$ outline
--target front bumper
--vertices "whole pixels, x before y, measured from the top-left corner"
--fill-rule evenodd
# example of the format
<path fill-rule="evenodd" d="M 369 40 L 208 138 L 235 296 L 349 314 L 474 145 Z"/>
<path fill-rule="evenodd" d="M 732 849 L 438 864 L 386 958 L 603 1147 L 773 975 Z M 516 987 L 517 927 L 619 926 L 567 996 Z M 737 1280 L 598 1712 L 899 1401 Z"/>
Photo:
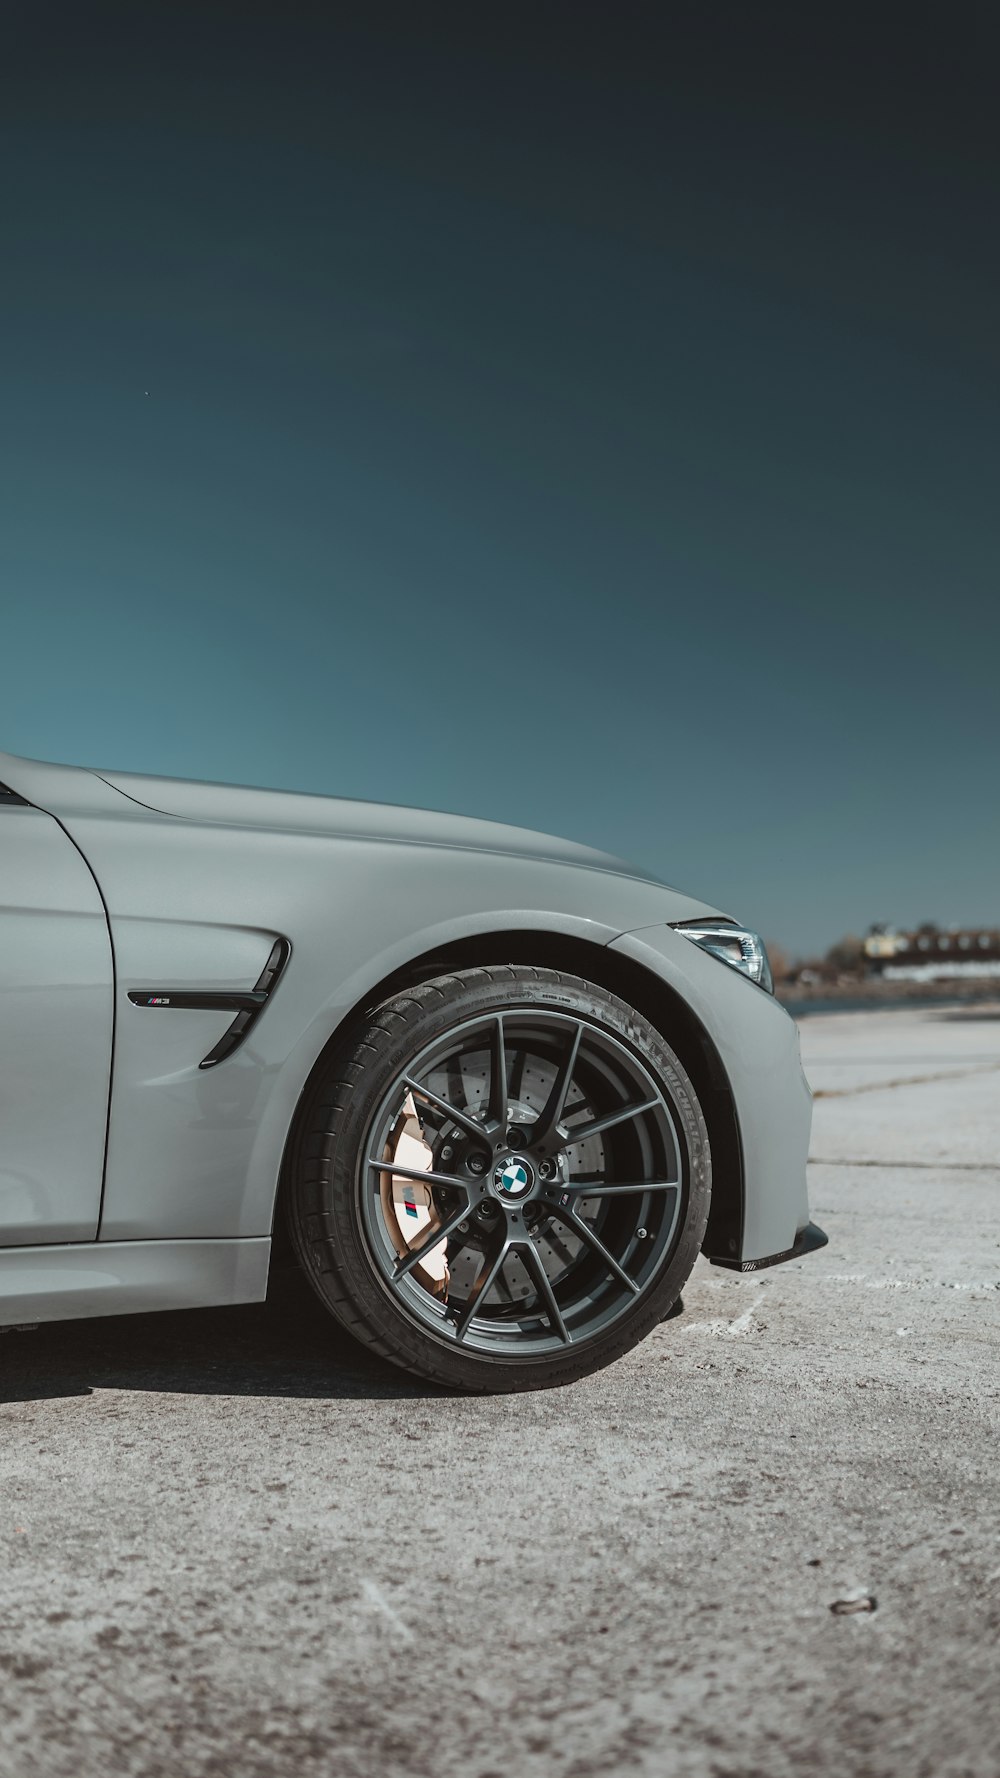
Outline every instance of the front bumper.
<path fill-rule="evenodd" d="M 828 1244 L 829 1236 L 814 1223 L 810 1221 L 800 1230 L 792 1247 L 785 1251 L 759 1259 L 735 1259 L 717 1258 L 713 1260 L 715 1264 L 745 1273 L 759 1271 L 775 1265 L 799 1258 Z"/>
<path fill-rule="evenodd" d="M 706 1245 L 706 1258 L 730 1269 L 752 1271 L 792 1259 L 825 1244 L 827 1238 L 811 1223 L 807 1198 L 806 1171 L 811 1125 L 812 1097 L 801 1066 L 797 1025 L 772 996 L 665 925 L 620 935 L 609 948 L 627 956 L 661 978 L 682 999 L 701 1024 L 721 1063 L 733 1102 L 739 1138 L 742 1204 L 722 1250 Z"/>

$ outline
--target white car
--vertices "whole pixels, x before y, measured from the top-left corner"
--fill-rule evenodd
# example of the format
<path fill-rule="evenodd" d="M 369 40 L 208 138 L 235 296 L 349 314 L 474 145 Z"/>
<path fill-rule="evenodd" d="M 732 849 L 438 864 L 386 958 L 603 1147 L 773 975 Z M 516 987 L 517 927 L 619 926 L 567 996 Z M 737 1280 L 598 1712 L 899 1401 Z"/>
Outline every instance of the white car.
<path fill-rule="evenodd" d="M 373 1351 L 427 1378 L 470 1391 L 526 1389 L 573 1380 L 623 1354 L 672 1311 L 697 1254 L 746 1272 L 800 1255 L 826 1239 L 809 1221 L 804 1179 L 811 1109 L 793 1022 L 775 1001 L 762 942 L 724 915 L 597 852 L 515 828 L 403 808 L 50 765 L 0 754 L 0 1324 L 262 1300 L 277 1220 L 285 1220 L 304 1273 L 330 1312 Z"/>

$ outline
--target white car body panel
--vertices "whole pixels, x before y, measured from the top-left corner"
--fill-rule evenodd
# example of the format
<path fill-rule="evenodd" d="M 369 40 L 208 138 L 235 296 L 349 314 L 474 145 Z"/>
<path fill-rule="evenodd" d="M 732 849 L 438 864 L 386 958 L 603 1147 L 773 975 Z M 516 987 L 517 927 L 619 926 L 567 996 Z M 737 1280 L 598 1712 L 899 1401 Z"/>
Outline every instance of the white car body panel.
<path fill-rule="evenodd" d="M 708 917 L 718 911 L 584 847 L 492 823 L 347 801 L 49 766 L 0 754 L 0 781 L 47 812 L 68 855 L 80 848 L 106 904 L 116 963 L 114 1067 L 103 1207 L 95 1249 L 123 1251 L 158 1243 L 182 1256 L 197 1249 L 269 1242 L 283 1152 L 300 1094 L 319 1055 L 345 1018 L 393 972 L 445 944 L 479 934 L 538 931 L 622 949 L 685 998 L 726 1060 L 745 1160 L 743 1237 L 734 1264 L 786 1252 L 808 1219 L 804 1185 L 809 1102 L 797 1058 L 795 1027 L 769 996 L 670 929 L 668 922 Z M 231 1021 L 231 1012 L 135 1006 L 130 991 L 250 989 L 279 936 L 292 945 L 288 965 L 243 1046 L 215 1069 L 198 1067 Z M 104 1284 L 75 1295 L 65 1314 L 112 1312 L 80 1304 L 111 1301 L 115 1288 Z M 40 1243 L 85 1237 L 35 1233 L 30 1264 L 38 1278 Z M 123 1278 L 120 1299 L 133 1305 L 139 1285 Z M 0 1208 L 0 1248 L 12 1240 Z M 0 846 L 13 813 L 0 813 Z M 211 1301 L 249 1300 L 223 1293 Z"/>
<path fill-rule="evenodd" d="M 105 911 L 91 871 L 55 820 L 36 808 L 16 806 L 4 811 L 0 828 L 0 1243 L 91 1240 L 96 1234 L 100 1209 L 110 1077 L 113 1016 L 113 964 Z"/>
<path fill-rule="evenodd" d="M 62 1245 L 0 1250 L 0 1322 L 13 1326 L 65 1319 L 164 1310 L 188 1309 L 262 1301 L 266 1293 L 271 1241 L 262 1239 L 238 1241 L 142 1241 Z"/>
<path fill-rule="evenodd" d="M 758 1189 L 745 1191 L 740 1260 L 760 1262 L 786 1253 L 795 1241 L 789 1238 L 789 1207 L 798 1204 L 793 1236 L 797 1237 L 809 1222 L 805 1185 L 805 1166 L 811 1127 L 812 1095 L 801 1066 L 798 1028 L 779 1003 L 729 968 L 718 969 L 713 959 L 665 926 L 658 926 L 617 938 L 611 946 L 672 983 L 711 1034 L 730 1082 L 739 1082 L 737 1101 L 744 1174 Z M 748 1009 L 747 994 L 756 996 Z"/>

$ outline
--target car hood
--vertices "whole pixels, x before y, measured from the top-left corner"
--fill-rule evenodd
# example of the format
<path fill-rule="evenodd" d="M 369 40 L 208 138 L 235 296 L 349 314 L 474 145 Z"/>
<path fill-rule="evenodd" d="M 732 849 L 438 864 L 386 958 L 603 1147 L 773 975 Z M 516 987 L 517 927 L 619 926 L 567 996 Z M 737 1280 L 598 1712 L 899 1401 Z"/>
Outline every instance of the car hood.
<path fill-rule="evenodd" d="M 190 820 L 290 832 L 317 833 L 500 853 L 603 870 L 657 884 L 662 880 L 610 854 L 562 838 L 488 820 L 408 807 L 307 794 L 101 770 L 94 775 L 133 801 L 156 812 Z"/>
<path fill-rule="evenodd" d="M 52 764 L 0 752 L 0 783 L 67 824 L 71 834 L 80 819 L 125 815 L 130 807 L 148 809 L 159 819 L 279 833 L 327 836 L 332 839 L 384 842 L 493 855 L 610 874 L 633 885 L 624 903 L 616 901 L 611 921 L 621 932 L 671 921 L 719 915 L 720 909 L 668 886 L 660 878 L 610 854 L 559 837 L 481 819 L 400 806 L 274 790 Z"/>

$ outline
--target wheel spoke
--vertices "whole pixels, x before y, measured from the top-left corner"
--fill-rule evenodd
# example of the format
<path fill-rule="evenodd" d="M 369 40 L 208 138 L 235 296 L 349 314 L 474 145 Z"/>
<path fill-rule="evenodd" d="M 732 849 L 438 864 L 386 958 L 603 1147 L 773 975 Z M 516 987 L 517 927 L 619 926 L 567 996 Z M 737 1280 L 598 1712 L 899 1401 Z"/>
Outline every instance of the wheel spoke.
<path fill-rule="evenodd" d="M 528 1240 L 521 1244 L 520 1249 L 526 1268 L 532 1275 L 539 1293 L 544 1301 L 549 1321 L 564 1343 L 571 1343 L 571 1336 L 567 1329 L 552 1286 L 538 1252 L 532 1242 Z"/>
<path fill-rule="evenodd" d="M 406 1276 L 432 1251 L 450 1236 L 468 1215 L 468 1205 L 464 1206 L 449 1216 L 432 1231 L 427 1232 L 427 1238 L 396 1261 L 393 1271 L 394 1281 Z"/>
<path fill-rule="evenodd" d="M 558 1123 L 564 1114 L 566 1101 L 578 1055 L 584 1026 L 578 1023 L 568 1048 L 559 1065 L 547 1099 L 531 1132 L 531 1143 L 534 1148 L 546 1149 L 556 1136 Z M 555 1147 L 561 1146 L 557 1139 Z"/>
<path fill-rule="evenodd" d="M 459 1190 L 468 1195 L 468 1182 L 456 1176 L 433 1171 L 427 1171 L 400 1164 L 394 1161 L 375 1157 L 370 1157 L 366 1164 L 368 1168 L 386 1173 L 392 1176 L 429 1184 L 434 1184 Z"/>
<path fill-rule="evenodd" d="M 488 1117 L 498 1125 L 502 1133 L 506 1133 L 508 1110 L 508 1097 L 506 1073 L 506 1054 L 502 1015 L 497 1014 L 493 1020 L 490 1042 L 491 1065 Z"/>
<path fill-rule="evenodd" d="M 552 1212 L 579 1236 L 600 1258 L 611 1273 L 628 1287 L 633 1294 L 640 1294 L 641 1287 L 618 1262 L 585 1219 L 579 1216 L 570 1207 L 554 1206 Z"/>
<path fill-rule="evenodd" d="M 387 1081 L 360 1160 L 360 1206 L 366 1245 L 379 1279 L 404 1322 L 456 1343 L 453 1365 L 459 1373 L 479 1357 L 515 1366 L 577 1350 L 635 1317 L 663 1270 L 686 1198 L 685 1132 L 676 1126 L 670 1093 L 639 1042 L 628 1043 L 593 1015 L 590 999 L 561 998 L 550 1006 L 481 999 L 471 1015 L 432 1026 L 426 1042 L 408 1049 Z M 498 1178 L 497 1168 L 522 1158 L 534 1179 Z"/>
<path fill-rule="evenodd" d="M 520 1097 L 523 1086 L 523 1079 L 527 1056 L 527 1052 L 523 1041 L 514 1052 L 514 1061 L 511 1072 L 510 1089 L 510 1096 L 515 1099 Z"/>
<path fill-rule="evenodd" d="M 489 1145 L 489 1140 L 480 1124 L 471 1113 L 459 1109 L 445 1099 L 419 1084 L 409 1076 L 404 1076 L 401 1083 L 416 1097 L 420 1098 L 470 1134 Z"/>
<path fill-rule="evenodd" d="M 464 1308 L 456 1324 L 456 1341 L 463 1341 L 473 1318 L 480 1308 L 498 1275 L 509 1250 L 509 1246 L 504 1236 L 492 1257 L 484 1257 L 484 1262 L 475 1280 Z"/>
<path fill-rule="evenodd" d="M 605 1196 L 644 1193 L 662 1193 L 668 1191 L 679 1191 L 680 1181 L 655 1181 L 625 1182 L 596 1180 L 592 1181 L 572 1178 L 564 1182 L 560 1182 L 561 1194 L 569 1193 L 579 1196 Z"/>
<path fill-rule="evenodd" d="M 575 1127 L 563 1138 L 558 1139 L 557 1148 L 564 1148 L 593 1136 L 624 1122 L 642 1115 L 660 1106 L 663 1101 L 657 1096 L 619 1109 L 602 1117 Z"/>

